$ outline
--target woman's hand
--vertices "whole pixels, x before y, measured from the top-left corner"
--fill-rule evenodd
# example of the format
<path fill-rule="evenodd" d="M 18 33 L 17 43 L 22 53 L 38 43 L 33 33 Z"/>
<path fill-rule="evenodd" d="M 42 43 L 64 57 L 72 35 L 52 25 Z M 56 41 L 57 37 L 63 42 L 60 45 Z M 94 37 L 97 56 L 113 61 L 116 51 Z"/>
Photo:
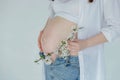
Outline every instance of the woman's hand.
<path fill-rule="evenodd" d="M 75 39 L 71 41 L 69 39 L 68 44 L 67 48 L 70 50 L 70 54 L 73 55 L 78 55 L 78 53 L 79 51 L 84 49 L 87 48 L 87 42 L 88 41 L 84 40 Z"/>
<path fill-rule="evenodd" d="M 38 47 L 40 50 L 41 52 L 42 50 L 41 39 L 43 31 L 44 30 L 40 31 L 38 38 Z"/>

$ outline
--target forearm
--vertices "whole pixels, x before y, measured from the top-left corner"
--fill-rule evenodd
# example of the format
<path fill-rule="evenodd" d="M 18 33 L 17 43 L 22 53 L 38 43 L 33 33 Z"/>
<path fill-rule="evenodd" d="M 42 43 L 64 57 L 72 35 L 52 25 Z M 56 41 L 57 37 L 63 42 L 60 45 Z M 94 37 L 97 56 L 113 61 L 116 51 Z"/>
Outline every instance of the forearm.
<path fill-rule="evenodd" d="M 87 47 L 91 47 L 94 46 L 107 42 L 107 40 L 103 34 L 102 32 L 98 34 L 85 40 L 87 44 Z"/>
<path fill-rule="evenodd" d="M 75 38 L 75 39 L 71 41 L 72 40 L 68 40 L 68 44 L 67 48 L 70 50 L 70 54 L 73 55 L 79 55 L 77 53 L 80 51 L 85 49 L 91 47 L 101 44 L 107 42 L 107 40 L 102 32 L 94 36 L 84 40 L 79 39 Z"/>

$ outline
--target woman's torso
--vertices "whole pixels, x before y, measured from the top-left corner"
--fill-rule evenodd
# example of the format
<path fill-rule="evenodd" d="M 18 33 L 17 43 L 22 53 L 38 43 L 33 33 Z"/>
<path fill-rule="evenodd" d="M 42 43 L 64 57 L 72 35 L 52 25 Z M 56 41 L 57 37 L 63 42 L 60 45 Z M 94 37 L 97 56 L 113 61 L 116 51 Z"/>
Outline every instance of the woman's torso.
<path fill-rule="evenodd" d="M 52 7 L 54 11 L 55 14 L 53 19 L 48 23 L 50 24 L 47 24 L 42 35 L 42 39 L 41 39 L 43 51 L 46 53 L 55 51 L 58 46 L 60 42 L 61 41 L 67 39 L 67 38 L 70 34 L 72 31 L 72 27 L 76 25 L 78 21 L 79 15 L 78 15 L 79 13 L 78 8 L 79 10 L 78 3 L 77 1 L 80 1 L 78 0 L 55 0 L 52 5 Z"/>
<path fill-rule="evenodd" d="M 56 16 L 56 17 L 52 19 L 48 25 L 46 25 L 46 29 L 45 27 L 44 31 L 42 35 L 42 39 L 41 39 L 43 51 L 46 53 L 55 51 L 55 50 L 58 46 L 60 42 L 60 41 L 65 40 L 66 40 L 72 31 L 73 26 L 77 25 L 73 22 L 67 20 L 59 16 Z"/>

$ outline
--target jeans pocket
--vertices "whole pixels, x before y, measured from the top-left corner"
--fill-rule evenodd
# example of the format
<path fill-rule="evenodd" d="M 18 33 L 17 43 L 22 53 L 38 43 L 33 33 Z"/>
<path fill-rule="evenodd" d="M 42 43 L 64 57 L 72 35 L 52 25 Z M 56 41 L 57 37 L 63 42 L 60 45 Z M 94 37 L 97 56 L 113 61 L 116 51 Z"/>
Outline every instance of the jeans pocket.
<path fill-rule="evenodd" d="M 64 58 L 57 57 L 53 63 L 52 65 L 54 66 L 58 66 L 59 65 L 65 64 L 65 62 Z"/>

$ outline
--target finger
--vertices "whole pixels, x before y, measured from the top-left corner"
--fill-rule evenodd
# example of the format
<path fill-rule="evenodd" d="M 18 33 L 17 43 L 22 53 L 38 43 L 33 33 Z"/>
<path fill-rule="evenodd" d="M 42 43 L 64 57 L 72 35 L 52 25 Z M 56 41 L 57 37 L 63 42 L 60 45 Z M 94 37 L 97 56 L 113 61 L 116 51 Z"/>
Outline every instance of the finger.
<path fill-rule="evenodd" d="M 80 47 L 79 43 L 77 42 L 73 42 L 67 45 L 70 46 L 72 48 L 79 49 Z"/>
<path fill-rule="evenodd" d="M 78 46 L 73 46 L 69 45 L 67 46 L 68 50 L 77 50 L 78 52 L 79 48 Z"/>
<path fill-rule="evenodd" d="M 77 39 L 72 39 L 74 40 L 69 40 L 67 41 L 68 43 L 73 42 L 77 42 L 79 40 Z"/>
<path fill-rule="evenodd" d="M 77 45 L 77 43 L 72 41 L 71 40 L 68 44 L 68 45 L 75 46 Z"/>
<path fill-rule="evenodd" d="M 71 41 L 78 41 L 78 39 L 76 38 Z"/>
<path fill-rule="evenodd" d="M 70 53 L 78 53 L 80 51 L 75 50 L 71 50 Z"/>

